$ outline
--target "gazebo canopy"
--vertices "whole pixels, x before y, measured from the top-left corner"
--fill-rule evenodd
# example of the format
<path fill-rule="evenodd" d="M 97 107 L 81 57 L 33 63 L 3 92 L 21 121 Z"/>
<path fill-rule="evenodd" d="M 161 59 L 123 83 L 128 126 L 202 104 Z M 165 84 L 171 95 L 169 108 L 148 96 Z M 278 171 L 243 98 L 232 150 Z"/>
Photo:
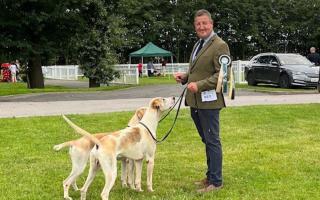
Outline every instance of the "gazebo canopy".
<path fill-rule="evenodd" d="M 130 57 L 146 57 L 163 56 L 161 57 L 168 56 L 172 56 L 172 53 L 169 51 L 163 49 L 155 45 L 151 42 L 150 42 L 142 48 L 134 52 L 130 53 Z"/>

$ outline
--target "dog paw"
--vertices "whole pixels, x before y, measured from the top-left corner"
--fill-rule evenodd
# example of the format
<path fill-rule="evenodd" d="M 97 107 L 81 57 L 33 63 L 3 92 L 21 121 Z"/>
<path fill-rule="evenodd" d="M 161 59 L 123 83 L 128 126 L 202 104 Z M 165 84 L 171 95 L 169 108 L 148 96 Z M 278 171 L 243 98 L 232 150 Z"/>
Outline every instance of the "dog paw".
<path fill-rule="evenodd" d="M 52 148 L 56 151 L 62 150 L 60 149 L 62 148 L 61 145 L 56 145 Z M 69 196 L 68 198 L 70 198 Z"/>
<path fill-rule="evenodd" d="M 135 186 L 133 184 L 129 184 L 129 188 L 135 190 Z"/>
<path fill-rule="evenodd" d="M 138 192 L 142 192 L 144 191 L 140 188 L 139 188 L 134 189 Z"/>
<path fill-rule="evenodd" d="M 81 197 L 80 199 L 82 200 L 86 200 L 86 192 L 85 192 L 80 189 Z"/>
<path fill-rule="evenodd" d="M 70 197 L 64 197 L 64 200 L 72 200 L 72 198 Z"/>
<path fill-rule="evenodd" d="M 129 187 L 128 186 L 127 183 L 122 183 L 122 187 L 125 188 Z"/>
<path fill-rule="evenodd" d="M 79 189 L 77 185 L 78 184 L 72 184 L 72 186 L 74 190 L 75 191 L 79 191 Z"/>
<path fill-rule="evenodd" d="M 154 192 L 153 188 L 148 188 L 148 192 Z"/>

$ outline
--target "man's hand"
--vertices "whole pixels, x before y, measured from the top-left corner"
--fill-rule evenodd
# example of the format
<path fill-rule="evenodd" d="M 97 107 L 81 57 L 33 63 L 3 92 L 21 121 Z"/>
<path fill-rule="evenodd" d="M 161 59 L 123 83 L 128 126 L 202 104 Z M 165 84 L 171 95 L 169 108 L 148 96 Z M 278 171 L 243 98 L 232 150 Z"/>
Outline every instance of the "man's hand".
<path fill-rule="evenodd" d="M 198 91 L 198 88 L 196 83 L 194 82 L 192 82 L 188 84 L 187 88 L 190 92 L 195 93 Z"/>
<path fill-rule="evenodd" d="M 183 81 L 185 74 L 180 72 L 178 72 L 174 74 L 174 79 L 175 77 L 176 82 L 181 83 Z"/>

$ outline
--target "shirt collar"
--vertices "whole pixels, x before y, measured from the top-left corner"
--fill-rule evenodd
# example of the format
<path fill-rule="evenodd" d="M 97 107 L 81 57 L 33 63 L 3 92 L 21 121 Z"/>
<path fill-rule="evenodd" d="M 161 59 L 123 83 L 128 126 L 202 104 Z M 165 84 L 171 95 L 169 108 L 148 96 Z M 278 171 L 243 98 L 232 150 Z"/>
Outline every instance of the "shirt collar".
<path fill-rule="evenodd" d="M 203 39 L 204 40 L 204 44 L 202 45 L 204 45 L 215 35 L 217 34 L 213 31 L 211 33 L 207 38 Z"/>

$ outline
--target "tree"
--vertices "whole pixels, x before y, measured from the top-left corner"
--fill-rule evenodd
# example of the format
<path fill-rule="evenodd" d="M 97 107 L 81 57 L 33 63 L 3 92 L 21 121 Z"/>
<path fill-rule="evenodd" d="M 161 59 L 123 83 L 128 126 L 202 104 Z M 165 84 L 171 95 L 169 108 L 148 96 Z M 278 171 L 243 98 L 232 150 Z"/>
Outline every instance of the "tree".
<path fill-rule="evenodd" d="M 93 57 L 99 57 L 94 66 L 92 65 L 88 68 L 83 68 L 88 70 L 94 67 L 100 68 L 84 73 L 90 75 L 94 74 L 95 81 L 108 82 L 113 75 L 105 76 L 108 78 L 100 78 L 109 73 L 115 72 L 102 66 L 105 64 L 112 64 L 115 60 L 115 55 L 112 51 L 111 41 L 108 37 L 112 26 L 108 23 L 107 18 L 112 14 L 105 12 L 109 1 L 95 0 L 58 0 L 54 1 L 46 0 L 19 0 L 15 1 L 0 1 L 0 6 L 5 9 L 0 13 L 0 28 L 1 26 L 0 37 L 4 39 L 0 44 L 0 51 L 8 59 L 14 59 L 19 58 L 27 64 L 30 83 L 30 88 L 44 88 L 44 82 L 41 66 L 43 60 L 58 55 L 67 53 L 64 49 L 68 49 L 73 54 L 78 51 L 78 48 L 86 44 L 90 45 L 85 38 L 93 38 L 99 41 L 95 44 L 101 46 L 92 48 L 101 49 L 97 51 L 91 51 L 92 55 L 88 52 L 82 54 L 90 57 L 89 60 Z M 78 58 L 83 62 L 86 58 Z M 103 75 L 97 75 L 100 71 Z M 92 47 L 88 46 L 87 50 Z M 100 52 L 99 56 L 96 52 Z"/>
<path fill-rule="evenodd" d="M 113 71 L 108 71 L 110 66 L 118 60 L 123 63 L 128 61 L 129 53 L 143 46 L 150 41 L 161 47 L 172 51 L 178 62 L 188 62 L 193 46 L 197 39 L 192 25 L 194 13 L 198 9 L 205 8 L 211 12 L 215 22 L 215 30 L 229 45 L 232 57 L 236 59 L 246 59 L 258 53 L 267 51 L 282 52 L 296 52 L 304 54 L 310 46 L 320 47 L 320 29 L 317 25 L 320 19 L 319 9 L 320 5 L 320 0 L 272 0 L 268 1 L 258 0 L 222 0 L 218 2 L 205 0 L 187 0 L 183 1 L 171 0 L 160 1 L 156 0 L 58 0 L 54 1 L 44 0 L 25 0 L 9 1 L 1 0 L 0 5 L 3 10 L 0 14 L 0 36 L 2 40 L 0 44 L 0 50 L 1 56 L 10 59 L 22 58 L 29 63 L 32 87 L 43 87 L 43 81 L 41 70 L 41 63 L 46 61 L 55 56 L 61 55 L 70 60 L 75 60 L 80 63 L 89 79 L 96 79 L 91 83 L 108 82 L 113 76 Z M 97 75 L 107 71 L 112 74 L 108 75 Z"/>
<path fill-rule="evenodd" d="M 107 84 L 115 78 L 119 78 L 120 75 L 119 72 L 114 70 L 113 65 L 117 62 L 116 57 L 112 54 L 110 48 L 105 44 L 108 44 L 106 37 L 100 32 L 96 30 L 92 30 L 86 34 L 86 38 L 83 39 L 79 47 L 79 55 L 80 67 L 83 71 L 85 76 L 89 78 L 89 87 L 99 87 L 101 82 Z"/>
<path fill-rule="evenodd" d="M 89 87 L 99 87 L 101 82 L 107 84 L 115 78 L 119 77 L 119 72 L 114 70 L 113 66 L 117 61 L 117 57 L 115 51 L 115 49 L 125 43 L 126 29 L 122 28 L 122 19 L 115 15 L 111 14 L 114 4 L 110 4 L 110 1 L 90 0 L 80 8 L 80 12 L 83 26 L 84 28 L 82 33 L 77 34 L 75 42 L 78 47 L 80 67 L 84 71 L 84 75 L 89 78 Z"/>
<path fill-rule="evenodd" d="M 4 39 L 0 44 L 0 50 L 8 59 L 18 58 L 28 65 L 29 79 L 31 88 L 44 88 L 44 83 L 41 65 L 43 55 L 53 55 L 64 44 L 68 43 L 71 37 L 77 29 L 77 18 L 75 18 L 73 13 L 69 12 L 77 3 L 73 1 L 57 0 L 58 1 L 41 0 L 18 0 L 16 1 L 1 1 L 0 5 L 3 9 L 0 13 L 0 28 L 1 26 L 0 37 Z"/>
<path fill-rule="evenodd" d="M 122 62 L 128 61 L 128 56 L 132 51 L 140 48 L 150 41 L 155 42 L 158 46 L 159 42 L 158 41 L 161 29 L 162 29 L 163 23 L 158 23 L 161 18 L 163 16 L 159 9 L 160 7 L 161 1 L 153 0 L 119 0 L 116 4 L 116 9 L 118 13 L 124 21 L 123 25 L 128 30 L 126 34 L 125 40 L 126 42 L 119 51 L 122 53 Z"/>

